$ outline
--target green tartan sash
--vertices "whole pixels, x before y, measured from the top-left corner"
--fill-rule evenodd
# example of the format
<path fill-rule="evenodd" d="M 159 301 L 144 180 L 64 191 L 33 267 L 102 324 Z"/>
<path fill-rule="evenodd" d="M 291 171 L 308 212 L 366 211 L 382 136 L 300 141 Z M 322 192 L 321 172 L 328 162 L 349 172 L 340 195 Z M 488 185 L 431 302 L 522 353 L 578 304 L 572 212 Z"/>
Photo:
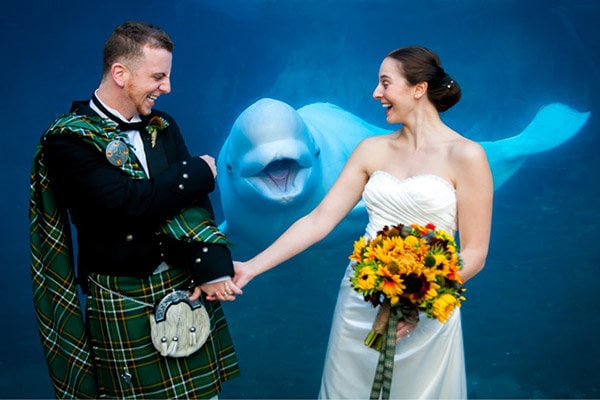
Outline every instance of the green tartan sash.
<path fill-rule="evenodd" d="M 140 179 L 147 178 L 145 171 L 139 164 L 130 146 L 124 139 L 128 136 L 116 129 L 117 125 L 112 120 L 95 117 L 90 117 L 74 114 L 70 114 L 59 119 L 53 123 L 44 135 L 44 137 L 69 134 L 78 136 L 95 146 L 100 152 L 104 153 L 108 144 L 114 140 L 122 140 L 130 149 L 127 161 L 118 167 L 131 178 Z M 225 236 L 219 231 L 207 210 L 199 207 L 191 207 L 185 209 L 176 216 L 162 224 L 160 229 L 164 233 L 176 239 L 188 238 L 188 240 L 212 243 L 228 244 Z"/>
<path fill-rule="evenodd" d="M 30 183 L 30 203 L 29 207 L 30 227 L 31 267 L 34 305 L 39 326 L 39 331 L 52 382 L 57 398 L 96 398 L 96 379 L 76 287 L 70 225 L 67 212 L 57 204 L 49 179 L 41 144 L 35 150 Z M 116 123 L 106 119 L 69 114 L 53 123 L 43 136 L 71 134 L 78 136 L 92 144 L 102 153 L 110 141 L 123 139 L 125 135 L 116 129 Z M 208 211 L 200 208 L 189 208 L 162 225 L 161 231 L 177 239 L 185 238 L 212 243 L 228 243 L 209 218 Z M 123 172 L 134 179 L 142 179 L 147 176 L 135 158 L 134 153 L 130 150 L 128 160 L 119 167 Z"/>

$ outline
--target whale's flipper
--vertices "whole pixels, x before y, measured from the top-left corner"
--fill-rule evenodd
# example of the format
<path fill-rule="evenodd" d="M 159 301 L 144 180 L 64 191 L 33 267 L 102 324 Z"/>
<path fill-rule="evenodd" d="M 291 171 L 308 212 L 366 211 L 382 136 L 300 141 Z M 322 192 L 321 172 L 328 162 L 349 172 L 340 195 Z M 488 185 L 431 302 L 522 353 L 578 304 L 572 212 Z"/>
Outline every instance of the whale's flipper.
<path fill-rule="evenodd" d="M 576 135 L 588 120 L 590 112 L 579 112 L 563 104 L 557 103 L 552 103 L 541 108 L 534 118 L 522 132 L 516 136 L 492 142 L 480 142 L 486 151 L 493 174 L 495 190 L 509 179 L 521 166 L 528 155 L 543 152 L 557 147 Z"/>

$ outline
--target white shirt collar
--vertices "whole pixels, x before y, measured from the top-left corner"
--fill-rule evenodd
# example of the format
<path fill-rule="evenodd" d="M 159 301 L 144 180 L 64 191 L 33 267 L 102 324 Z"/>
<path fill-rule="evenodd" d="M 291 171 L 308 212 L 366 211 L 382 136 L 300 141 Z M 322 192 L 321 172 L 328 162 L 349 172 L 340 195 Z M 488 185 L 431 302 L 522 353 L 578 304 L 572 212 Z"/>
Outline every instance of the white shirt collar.
<path fill-rule="evenodd" d="M 98 89 L 96 89 L 94 93 L 98 101 L 110 112 L 115 116 L 122 120 L 123 122 L 127 122 L 131 123 L 140 122 L 141 118 L 138 113 L 132 117 L 131 120 L 127 120 L 120 112 L 113 108 L 109 106 L 100 99 L 97 93 Z M 109 117 L 106 115 L 90 100 L 89 104 L 92 109 L 101 116 L 105 118 Z"/>

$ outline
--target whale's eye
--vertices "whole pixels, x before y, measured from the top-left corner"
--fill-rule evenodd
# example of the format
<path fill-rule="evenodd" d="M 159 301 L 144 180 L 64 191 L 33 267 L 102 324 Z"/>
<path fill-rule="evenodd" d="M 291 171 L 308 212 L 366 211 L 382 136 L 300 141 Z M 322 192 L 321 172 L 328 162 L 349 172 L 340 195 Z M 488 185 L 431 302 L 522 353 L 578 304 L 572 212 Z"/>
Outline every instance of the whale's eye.
<path fill-rule="evenodd" d="M 226 168 L 228 173 L 231 173 L 232 172 L 232 168 L 231 164 L 226 164 Z"/>

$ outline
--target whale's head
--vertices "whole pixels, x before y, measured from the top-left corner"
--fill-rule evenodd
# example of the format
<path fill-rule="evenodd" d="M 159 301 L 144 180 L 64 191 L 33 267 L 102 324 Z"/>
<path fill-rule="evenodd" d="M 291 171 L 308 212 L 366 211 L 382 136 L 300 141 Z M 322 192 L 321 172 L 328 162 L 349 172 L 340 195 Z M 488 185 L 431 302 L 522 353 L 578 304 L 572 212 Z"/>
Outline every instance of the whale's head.
<path fill-rule="evenodd" d="M 310 190 L 311 185 L 318 180 L 319 170 L 318 162 L 320 151 L 306 124 L 294 108 L 283 102 L 271 99 L 261 99 L 242 112 L 235 121 L 219 155 L 218 166 L 222 197 L 233 196 L 239 207 L 239 201 L 271 206 L 289 205 L 302 200 Z"/>

